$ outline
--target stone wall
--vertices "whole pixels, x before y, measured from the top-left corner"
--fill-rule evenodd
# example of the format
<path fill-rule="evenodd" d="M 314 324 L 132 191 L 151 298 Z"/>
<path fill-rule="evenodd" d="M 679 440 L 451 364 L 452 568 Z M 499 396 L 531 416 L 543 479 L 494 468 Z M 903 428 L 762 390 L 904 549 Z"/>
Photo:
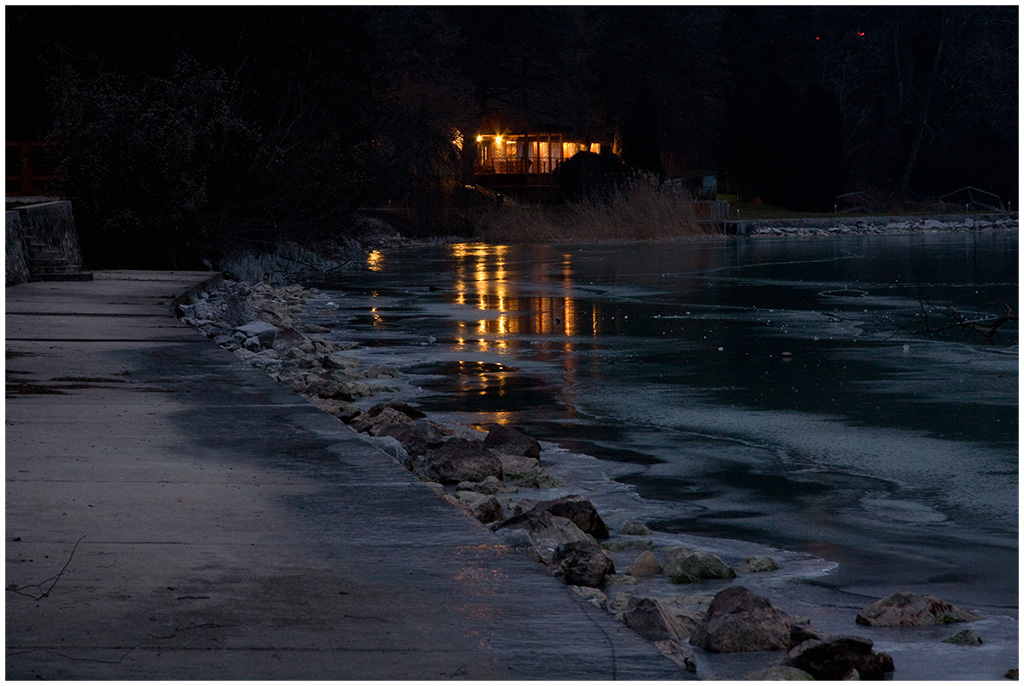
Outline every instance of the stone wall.
<path fill-rule="evenodd" d="M 24 234 L 33 235 L 37 238 L 50 250 L 56 251 L 72 265 L 82 266 L 82 259 L 70 201 L 56 201 L 18 208 Z"/>
<path fill-rule="evenodd" d="M 28 281 L 29 273 L 25 248 L 24 244 L 20 213 L 16 210 L 6 211 L 6 285 L 10 286 Z"/>
<path fill-rule="evenodd" d="M 30 280 L 29 263 L 29 246 L 26 237 L 31 236 L 43 246 L 34 249 L 54 253 L 73 267 L 82 267 L 82 258 L 71 203 L 67 201 L 54 201 L 19 207 L 6 211 L 6 286 L 14 285 Z"/>

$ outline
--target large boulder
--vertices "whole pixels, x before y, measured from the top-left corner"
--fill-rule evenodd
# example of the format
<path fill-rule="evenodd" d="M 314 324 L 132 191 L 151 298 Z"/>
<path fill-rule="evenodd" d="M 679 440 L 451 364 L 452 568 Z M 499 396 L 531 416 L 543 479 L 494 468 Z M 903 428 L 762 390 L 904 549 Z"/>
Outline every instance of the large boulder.
<path fill-rule="evenodd" d="M 661 573 L 662 569 L 661 565 L 651 551 L 646 550 L 639 555 L 627 569 L 626 574 L 632 576 L 640 578 L 652 577 Z"/>
<path fill-rule="evenodd" d="M 300 391 L 305 395 L 331 400 L 349 401 L 353 400 L 353 396 L 348 387 L 341 383 L 328 379 L 311 375 L 305 379 Z"/>
<path fill-rule="evenodd" d="M 386 409 L 391 409 L 400 412 L 413 420 L 425 418 L 426 414 L 420 410 L 404 402 L 393 401 L 385 403 L 378 403 L 367 410 L 367 414 L 372 417 L 382 412 Z"/>
<path fill-rule="evenodd" d="M 394 434 L 384 434 L 384 431 L 396 425 L 409 424 L 412 420 L 406 415 L 396 410 L 388 408 L 374 415 L 365 412 L 359 415 L 348 424 L 357 431 L 377 436 L 382 435 L 389 435 L 394 438 Z"/>
<path fill-rule="evenodd" d="M 690 643 L 709 652 L 722 653 L 786 650 L 789 646 L 790 628 L 795 621 L 792 617 L 772 606 L 766 598 L 757 595 L 743 587 L 735 586 L 721 591 L 716 595 L 701 622 L 690 638 Z"/>
<path fill-rule="evenodd" d="M 784 664 L 802 670 L 810 674 L 817 680 L 843 680 L 855 669 L 860 680 L 880 680 L 894 670 L 892 657 L 886 653 L 874 653 L 872 640 L 855 636 L 835 636 L 822 640 L 811 640 L 805 641 L 790 651 Z"/>
<path fill-rule="evenodd" d="M 764 572 L 775 571 L 779 569 L 778 563 L 771 556 L 761 556 L 759 557 L 748 557 L 746 564 L 741 566 L 737 571 L 744 574 Z"/>
<path fill-rule="evenodd" d="M 960 631 L 952 637 L 943 640 L 944 643 L 959 645 L 980 646 L 983 642 L 981 638 L 974 632 L 970 629 L 965 629 Z"/>
<path fill-rule="evenodd" d="M 481 523 L 489 523 L 505 519 L 505 514 L 501 504 L 494 496 L 485 496 L 470 505 L 470 511 Z"/>
<path fill-rule="evenodd" d="M 609 537 L 609 532 L 607 527 L 594 506 L 587 498 L 581 495 L 574 494 L 553 500 L 539 503 L 533 507 L 534 511 L 547 511 L 557 516 L 564 517 L 571 520 L 582 530 L 598 539 L 605 539 Z"/>
<path fill-rule="evenodd" d="M 615 573 L 614 564 L 610 556 L 593 541 L 575 541 L 559 545 L 554 551 L 550 566 L 552 573 L 567 585 L 596 587 L 602 584 L 606 576 Z"/>
<path fill-rule="evenodd" d="M 674 640 L 680 638 L 673 629 L 673 624 L 670 618 L 666 615 L 657 601 L 650 598 L 639 598 L 633 600 L 620 617 L 621 621 L 638 634 L 647 640 L 652 641 Z"/>
<path fill-rule="evenodd" d="M 379 430 L 377 435 L 393 437 L 399 441 L 409 455 L 414 457 L 423 455 L 430 450 L 440 447 L 444 442 L 446 437 L 439 425 L 423 419 L 419 419 L 408 422 L 401 422 L 383 427 Z M 369 420 L 371 424 L 375 417 L 370 415 Z"/>
<path fill-rule="evenodd" d="M 484 441 L 484 445 L 497 451 L 517 455 L 538 458 L 541 450 L 540 444 L 533 438 L 513 428 L 502 425 L 494 425 L 490 430 Z"/>
<path fill-rule="evenodd" d="M 506 532 L 517 530 L 525 531 L 528 535 L 533 549 L 540 560 L 547 564 L 552 561 L 555 549 L 560 545 L 572 542 L 593 542 L 593 539 L 572 522 L 564 517 L 555 516 L 546 511 L 531 511 L 514 516 L 491 528 L 508 541 Z"/>
<path fill-rule="evenodd" d="M 415 463 L 413 467 L 422 467 L 422 475 L 445 484 L 456 484 L 462 481 L 480 482 L 491 476 L 501 479 L 503 475 L 501 464 L 495 455 L 480 442 L 462 438 L 451 438 L 438 448 L 431 451 Z"/>
<path fill-rule="evenodd" d="M 459 483 L 456 488 L 460 491 L 468 491 L 475 492 L 479 494 L 490 495 L 509 493 L 515 493 L 518 489 L 514 486 L 508 486 L 494 476 L 489 476 L 481 482 L 473 482 L 467 481 Z"/>
<path fill-rule="evenodd" d="M 933 596 L 910 593 L 895 593 L 871 604 L 859 612 L 856 617 L 856 623 L 864 625 L 882 627 L 939 625 L 957 622 L 968 622 L 982 619 L 979 615 L 963 610 Z"/>
<path fill-rule="evenodd" d="M 737 577 L 735 571 L 718 556 L 710 552 L 694 550 L 683 546 L 673 546 L 666 550 L 663 566 L 663 573 L 671 579 L 673 583 L 693 583 L 703 579 L 729 579 Z"/>
<path fill-rule="evenodd" d="M 540 461 L 536 458 L 497 452 L 498 457 L 502 463 L 505 474 L 510 478 L 526 477 L 540 469 Z"/>

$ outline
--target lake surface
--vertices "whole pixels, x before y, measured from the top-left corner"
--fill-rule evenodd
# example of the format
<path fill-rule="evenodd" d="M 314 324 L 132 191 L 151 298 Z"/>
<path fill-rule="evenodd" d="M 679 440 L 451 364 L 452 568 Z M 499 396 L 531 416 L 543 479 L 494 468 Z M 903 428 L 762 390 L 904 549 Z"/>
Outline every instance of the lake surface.
<path fill-rule="evenodd" d="M 1015 322 L 1002 327 L 992 341 L 958 329 L 927 333 L 952 322 L 951 310 L 973 319 L 1002 313 L 1002 305 L 1018 308 L 1018 234 L 1004 231 L 769 239 L 718 239 L 636 244 L 498 246 L 461 244 L 372 253 L 360 269 L 318 285 L 336 309 L 322 311 L 343 338 L 362 342 L 367 360 L 396 363 L 408 373 L 416 404 L 438 418 L 467 424 L 508 423 L 572 452 L 596 458 L 595 465 L 645 504 L 644 517 L 655 531 L 755 542 L 808 554 L 836 564 L 814 583 L 836 590 L 878 597 L 899 589 L 934 594 L 948 600 L 1016 615 L 1018 603 L 1018 334 Z"/>

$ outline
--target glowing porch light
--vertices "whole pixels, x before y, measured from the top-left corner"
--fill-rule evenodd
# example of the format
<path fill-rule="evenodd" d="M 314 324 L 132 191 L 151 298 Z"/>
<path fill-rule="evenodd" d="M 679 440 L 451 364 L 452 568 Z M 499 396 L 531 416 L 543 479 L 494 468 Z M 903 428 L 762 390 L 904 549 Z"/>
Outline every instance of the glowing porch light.
<path fill-rule="evenodd" d="M 483 137 L 482 135 L 478 135 L 475 140 L 479 143 L 483 141 Z"/>

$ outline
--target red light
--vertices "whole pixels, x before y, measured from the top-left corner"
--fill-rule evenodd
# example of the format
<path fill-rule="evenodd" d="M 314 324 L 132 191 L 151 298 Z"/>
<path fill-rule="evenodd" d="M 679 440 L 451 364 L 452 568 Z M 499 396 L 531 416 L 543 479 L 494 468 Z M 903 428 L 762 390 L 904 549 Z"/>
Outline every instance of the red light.
<path fill-rule="evenodd" d="M 863 37 L 865 36 L 865 32 L 859 32 L 857 33 L 858 37 Z"/>
<path fill-rule="evenodd" d="M 817 41 L 821 40 L 820 39 L 820 37 L 816 36 L 815 39 Z"/>

